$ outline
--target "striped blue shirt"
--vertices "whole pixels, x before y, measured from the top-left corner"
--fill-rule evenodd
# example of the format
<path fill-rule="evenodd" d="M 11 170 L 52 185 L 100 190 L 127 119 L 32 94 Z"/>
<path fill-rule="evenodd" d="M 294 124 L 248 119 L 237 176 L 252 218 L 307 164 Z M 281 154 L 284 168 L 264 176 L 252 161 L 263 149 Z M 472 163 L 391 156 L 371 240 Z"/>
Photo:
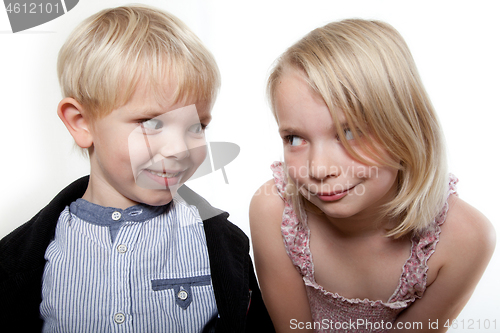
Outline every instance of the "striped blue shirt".
<path fill-rule="evenodd" d="M 44 332 L 136 332 L 140 333 L 183 332 L 199 332 L 218 314 L 211 279 L 210 266 L 203 224 L 197 209 L 176 196 L 169 205 L 158 207 L 138 205 L 124 210 L 99 206 L 79 198 L 63 211 L 59 218 L 54 239 L 48 247 L 45 256 L 47 261 L 44 273 L 40 311 L 44 321 Z"/>

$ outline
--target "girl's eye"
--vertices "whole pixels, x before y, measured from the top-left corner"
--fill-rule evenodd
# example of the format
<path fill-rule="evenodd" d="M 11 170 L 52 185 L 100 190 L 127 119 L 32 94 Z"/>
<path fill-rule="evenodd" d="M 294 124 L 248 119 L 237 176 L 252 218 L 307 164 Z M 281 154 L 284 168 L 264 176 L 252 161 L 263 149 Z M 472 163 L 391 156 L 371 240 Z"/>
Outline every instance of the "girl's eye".
<path fill-rule="evenodd" d="M 162 128 L 163 127 L 163 123 L 161 120 L 157 119 L 150 119 L 141 122 L 141 126 L 145 128 L 147 130 L 158 130 Z"/>
<path fill-rule="evenodd" d="M 206 129 L 206 125 L 200 123 L 192 125 L 189 129 L 189 131 L 193 133 L 198 134 L 202 133 Z"/>
<path fill-rule="evenodd" d="M 304 140 L 298 136 L 294 135 L 289 135 L 285 137 L 285 138 L 290 145 L 293 146 L 298 146 L 302 144 L 303 144 Z"/>
<path fill-rule="evenodd" d="M 354 139 L 354 135 L 352 131 L 349 129 L 344 129 L 345 136 L 347 140 L 352 140 Z"/>
<path fill-rule="evenodd" d="M 343 129 L 346 140 L 353 140 L 355 139 L 354 134 L 352 130 L 348 128 Z M 338 134 L 337 136 L 337 140 L 340 141 L 340 138 Z"/>

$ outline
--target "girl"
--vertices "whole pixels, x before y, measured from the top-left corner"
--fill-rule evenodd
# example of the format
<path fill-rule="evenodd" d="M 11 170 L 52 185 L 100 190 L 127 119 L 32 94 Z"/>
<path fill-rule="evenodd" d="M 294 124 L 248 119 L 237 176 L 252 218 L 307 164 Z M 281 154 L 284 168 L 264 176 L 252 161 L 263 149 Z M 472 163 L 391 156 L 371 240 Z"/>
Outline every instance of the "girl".
<path fill-rule="evenodd" d="M 393 330 L 442 332 L 447 319 L 455 319 L 468 300 L 485 269 L 494 249 L 494 231 L 489 221 L 479 212 L 456 196 L 456 178 L 447 173 L 441 132 L 436 115 L 423 87 L 408 48 L 399 33 L 387 24 L 375 21 L 345 20 L 316 29 L 286 51 L 278 60 L 268 80 L 268 93 L 284 147 L 284 162 L 272 164 L 274 179 L 264 184 L 253 198 L 250 209 L 250 219 L 256 267 L 265 302 L 278 332 L 300 329 L 319 331 L 382 332 Z"/>

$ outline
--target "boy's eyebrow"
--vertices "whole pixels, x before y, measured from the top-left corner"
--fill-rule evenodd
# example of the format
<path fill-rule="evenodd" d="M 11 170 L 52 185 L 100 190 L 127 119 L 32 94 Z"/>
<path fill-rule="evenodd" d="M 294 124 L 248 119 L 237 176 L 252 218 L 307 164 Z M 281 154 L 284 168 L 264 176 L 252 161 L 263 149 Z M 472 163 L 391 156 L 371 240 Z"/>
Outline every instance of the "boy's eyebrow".
<path fill-rule="evenodd" d="M 160 110 L 156 109 L 140 109 L 136 111 L 139 113 L 140 117 L 142 117 L 146 119 L 152 119 L 163 115 L 169 112 L 175 111 L 179 109 L 167 111 Z M 199 113 L 198 115 L 201 123 L 206 122 L 210 122 L 212 119 L 211 113 L 203 113 L 200 115 Z"/>
<path fill-rule="evenodd" d="M 200 116 L 199 114 L 199 117 L 200 123 L 209 122 L 212 120 L 212 117 L 210 113 L 208 114 L 203 114 Z"/>
<path fill-rule="evenodd" d="M 145 118 L 155 118 L 160 116 L 166 113 L 166 111 L 154 109 L 142 109 L 137 110 L 137 112 L 139 115 Z"/>

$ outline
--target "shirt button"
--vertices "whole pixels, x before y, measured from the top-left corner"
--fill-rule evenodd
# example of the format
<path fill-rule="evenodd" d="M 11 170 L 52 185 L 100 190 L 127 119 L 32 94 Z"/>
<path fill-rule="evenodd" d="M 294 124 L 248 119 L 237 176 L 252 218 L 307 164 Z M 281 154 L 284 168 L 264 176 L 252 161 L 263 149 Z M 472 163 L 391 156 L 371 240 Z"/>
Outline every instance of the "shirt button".
<path fill-rule="evenodd" d="M 121 213 L 117 211 L 116 211 L 112 213 L 112 219 L 115 221 L 119 220 L 121 217 Z"/>
<path fill-rule="evenodd" d="M 123 253 L 127 252 L 127 248 L 128 249 L 126 245 L 124 244 L 120 244 L 117 248 L 117 249 L 119 253 Z"/>
<path fill-rule="evenodd" d="M 114 321 L 119 324 L 122 324 L 125 320 L 125 315 L 122 313 L 116 313 L 114 316 Z"/>
<path fill-rule="evenodd" d="M 181 300 L 186 300 L 188 298 L 188 294 L 186 290 L 180 290 L 178 294 L 177 293 L 177 297 Z"/>

